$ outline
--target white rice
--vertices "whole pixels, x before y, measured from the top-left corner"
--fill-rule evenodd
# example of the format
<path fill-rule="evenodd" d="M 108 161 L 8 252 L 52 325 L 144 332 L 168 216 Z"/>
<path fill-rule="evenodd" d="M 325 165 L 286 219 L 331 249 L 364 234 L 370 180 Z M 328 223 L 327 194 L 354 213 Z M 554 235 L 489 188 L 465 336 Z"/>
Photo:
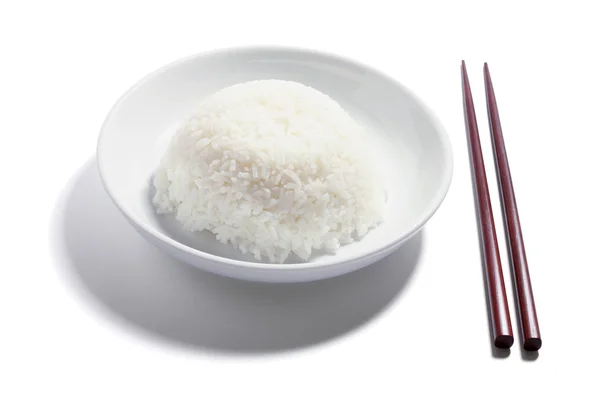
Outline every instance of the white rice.
<path fill-rule="evenodd" d="M 193 231 L 210 230 L 223 243 L 230 242 L 243 253 L 251 253 L 259 260 L 265 258 L 272 262 L 283 262 L 292 253 L 304 260 L 308 259 L 314 249 L 334 250 L 364 235 L 381 221 L 384 198 L 384 193 L 362 129 L 336 102 L 319 91 L 295 82 L 266 80 L 243 83 L 225 88 L 203 101 L 192 116 L 184 122 L 172 139 L 168 150 L 157 169 L 154 180 L 156 191 L 153 201 L 159 213 L 174 213 L 177 220 L 187 229 Z"/>

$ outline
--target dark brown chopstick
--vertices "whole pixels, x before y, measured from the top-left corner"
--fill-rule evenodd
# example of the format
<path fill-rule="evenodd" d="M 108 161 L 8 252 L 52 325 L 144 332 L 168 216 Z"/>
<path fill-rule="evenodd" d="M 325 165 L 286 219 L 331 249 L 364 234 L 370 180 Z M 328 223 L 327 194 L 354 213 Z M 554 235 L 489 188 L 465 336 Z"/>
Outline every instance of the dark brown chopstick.
<path fill-rule="evenodd" d="M 514 340 L 504 283 L 491 204 L 484 163 L 471 91 L 465 64 L 463 60 L 462 65 L 463 95 L 464 101 L 465 120 L 469 141 L 472 169 L 475 181 L 481 236 L 483 242 L 484 260 L 486 273 L 487 289 L 494 345 L 500 348 L 508 348 L 513 345 Z"/>
<path fill-rule="evenodd" d="M 529 273 L 528 266 L 520 222 L 504 140 L 492 81 L 487 63 L 484 63 L 484 69 L 485 83 L 489 122 L 498 177 L 500 185 L 505 224 L 508 234 L 510 250 L 520 318 L 522 339 L 525 350 L 534 351 L 541 349 L 542 343 Z"/>

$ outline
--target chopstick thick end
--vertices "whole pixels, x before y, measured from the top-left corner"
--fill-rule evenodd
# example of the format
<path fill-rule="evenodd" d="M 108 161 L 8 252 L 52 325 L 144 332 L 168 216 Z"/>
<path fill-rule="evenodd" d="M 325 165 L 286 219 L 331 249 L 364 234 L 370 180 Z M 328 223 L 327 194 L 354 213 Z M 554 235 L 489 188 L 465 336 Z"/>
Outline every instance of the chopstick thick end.
<path fill-rule="evenodd" d="M 541 338 L 529 338 L 525 340 L 524 339 L 523 347 L 525 350 L 530 351 L 537 351 L 541 348 L 542 344 L 542 342 Z"/>
<path fill-rule="evenodd" d="M 494 339 L 494 343 L 495 347 L 504 349 L 508 349 L 509 348 L 513 345 L 514 341 L 514 337 L 511 335 L 499 335 Z"/>

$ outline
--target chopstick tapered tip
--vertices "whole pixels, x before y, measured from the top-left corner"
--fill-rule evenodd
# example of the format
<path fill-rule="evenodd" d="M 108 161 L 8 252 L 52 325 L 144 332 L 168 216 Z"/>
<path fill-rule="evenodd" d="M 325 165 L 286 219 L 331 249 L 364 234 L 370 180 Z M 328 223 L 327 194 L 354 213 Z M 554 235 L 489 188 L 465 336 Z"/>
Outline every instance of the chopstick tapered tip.
<path fill-rule="evenodd" d="M 485 62 L 484 65 L 484 77 L 486 80 L 490 80 L 490 74 L 489 67 L 487 62 Z"/>
<path fill-rule="evenodd" d="M 462 59 L 461 66 L 461 74 L 463 78 L 463 85 L 465 85 L 465 84 L 470 86 L 468 83 L 468 75 L 465 61 L 463 60 Z"/>

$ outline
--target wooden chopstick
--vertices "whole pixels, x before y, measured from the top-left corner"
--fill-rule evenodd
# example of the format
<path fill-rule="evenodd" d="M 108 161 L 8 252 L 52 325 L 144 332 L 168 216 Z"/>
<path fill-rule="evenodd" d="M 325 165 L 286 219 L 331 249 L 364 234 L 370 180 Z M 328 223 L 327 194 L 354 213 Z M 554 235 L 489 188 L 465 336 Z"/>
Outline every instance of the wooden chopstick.
<path fill-rule="evenodd" d="M 529 273 L 528 266 L 520 222 L 504 140 L 494 91 L 489 70 L 487 63 L 484 63 L 484 72 L 488 114 L 498 179 L 499 179 L 505 223 L 508 234 L 511 258 L 520 318 L 523 346 L 525 350 L 536 351 L 541 348 L 542 343 Z"/>
<path fill-rule="evenodd" d="M 484 163 L 471 91 L 465 63 L 463 60 L 462 65 L 463 97 L 464 101 L 465 120 L 469 141 L 472 169 L 475 181 L 481 237 L 483 245 L 488 297 L 494 345 L 500 348 L 508 348 L 513 345 L 514 340 L 504 283 L 491 204 Z"/>

